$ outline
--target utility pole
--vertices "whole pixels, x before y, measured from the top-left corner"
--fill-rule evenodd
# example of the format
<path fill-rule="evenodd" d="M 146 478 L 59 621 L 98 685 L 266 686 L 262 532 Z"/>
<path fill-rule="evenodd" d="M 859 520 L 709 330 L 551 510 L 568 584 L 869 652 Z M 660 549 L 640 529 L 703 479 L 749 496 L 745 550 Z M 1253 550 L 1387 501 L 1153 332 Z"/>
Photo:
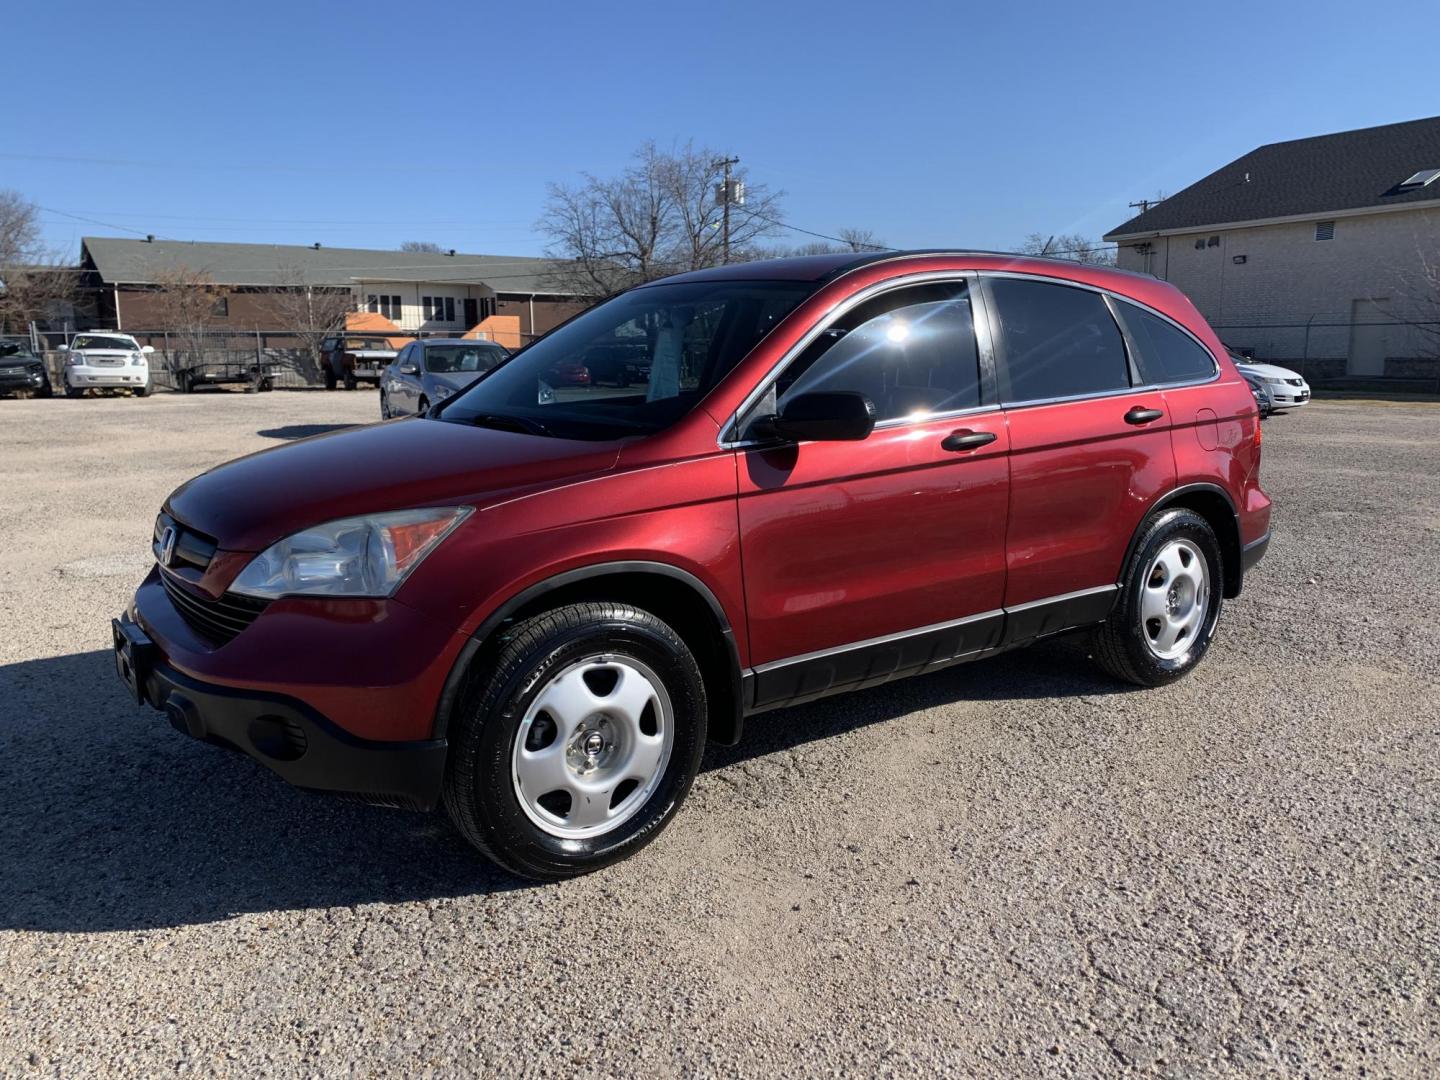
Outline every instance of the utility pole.
<path fill-rule="evenodd" d="M 714 162 L 715 166 L 723 168 L 723 180 L 718 189 L 717 194 L 722 205 L 722 262 L 727 265 L 730 261 L 730 209 L 732 202 L 743 206 L 744 199 L 743 184 L 737 181 L 732 181 L 731 172 L 732 166 L 737 165 L 740 159 L 736 157 L 730 157 Z"/>

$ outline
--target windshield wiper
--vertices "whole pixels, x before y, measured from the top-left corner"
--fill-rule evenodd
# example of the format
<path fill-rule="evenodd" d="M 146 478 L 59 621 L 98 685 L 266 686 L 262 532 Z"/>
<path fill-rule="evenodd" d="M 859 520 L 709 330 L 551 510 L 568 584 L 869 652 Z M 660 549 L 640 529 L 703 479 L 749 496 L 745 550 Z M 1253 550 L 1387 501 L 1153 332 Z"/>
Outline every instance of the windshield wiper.
<path fill-rule="evenodd" d="M 553 434 L 545 425 L 538 421 L 523 417 L 502 414 L 480 413 L 470 418 L 469 423 L 478 426 L 522 433 L 549 436 Z"/>

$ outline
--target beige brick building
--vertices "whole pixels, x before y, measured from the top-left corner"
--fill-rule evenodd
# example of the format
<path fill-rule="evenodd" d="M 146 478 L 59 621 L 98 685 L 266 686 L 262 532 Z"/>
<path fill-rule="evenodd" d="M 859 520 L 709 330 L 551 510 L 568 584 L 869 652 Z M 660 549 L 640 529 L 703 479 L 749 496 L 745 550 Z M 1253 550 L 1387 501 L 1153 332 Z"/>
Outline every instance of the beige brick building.
<path fill-rule="evenodd" d="M 1262 146 L 1113 229 L 1104 239 L 1118 244 L 1118 266 L 1168 279 L 1187 293 L 1229 346 L 1305 371 L 1312 381 L 1344 378 L 1440 379 L 1440 125 L 1437 118 Z"/>

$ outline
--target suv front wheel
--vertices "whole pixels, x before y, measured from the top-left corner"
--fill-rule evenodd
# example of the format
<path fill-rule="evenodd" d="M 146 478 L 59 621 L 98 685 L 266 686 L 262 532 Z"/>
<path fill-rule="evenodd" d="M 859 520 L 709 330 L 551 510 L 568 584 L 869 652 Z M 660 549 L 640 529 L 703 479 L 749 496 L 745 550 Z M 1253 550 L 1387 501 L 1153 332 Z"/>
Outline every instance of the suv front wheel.
<path fill-rule="evenodd" d="M 1197 665 L 1212 641 L 1220 613 L 1223 591 L 1222 556 L 1214 531 L 1203 517 L 1185 508 L 1159 512 L 1146 523 L 1129 563 L 1115 610 L 1095 635 L 1095 656 L 1101 666 L 1116 678 L 1147 687 L 1161 686 L 1185 675 Z"/>
<path fill-rule="evenodd" d="M 594 602 L 567 605 L 531 618 L 505 631 L 494 660 L 484 664 L 464 693 L 451 728 L 444 787 L 445 808 L 463 835 L 485 854 L 514 874 L 537 879 L 561 879 L 594 870 L 629 856 L 654 838 L 679 809 L 697 772 L 706 737 L 706 697 L 701 673 L 688 647 L 669 626 L 648 612 L 622 603 Z"/>

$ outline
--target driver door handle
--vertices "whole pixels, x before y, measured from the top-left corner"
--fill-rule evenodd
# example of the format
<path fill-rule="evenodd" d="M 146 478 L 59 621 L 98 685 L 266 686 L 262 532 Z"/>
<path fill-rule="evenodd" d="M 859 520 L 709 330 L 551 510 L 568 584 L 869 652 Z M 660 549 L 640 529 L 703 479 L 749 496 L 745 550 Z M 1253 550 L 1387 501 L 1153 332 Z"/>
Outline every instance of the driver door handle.
<path fill-rule="evenodd" d="M 953 432 L 942 441 L 941 445 L 943 450 L 951 452 L 961 452 L 974 450 L 996 441 L 997 435 L 992 432 L 978 432 L 967 429 L 961 429 Z"/>

